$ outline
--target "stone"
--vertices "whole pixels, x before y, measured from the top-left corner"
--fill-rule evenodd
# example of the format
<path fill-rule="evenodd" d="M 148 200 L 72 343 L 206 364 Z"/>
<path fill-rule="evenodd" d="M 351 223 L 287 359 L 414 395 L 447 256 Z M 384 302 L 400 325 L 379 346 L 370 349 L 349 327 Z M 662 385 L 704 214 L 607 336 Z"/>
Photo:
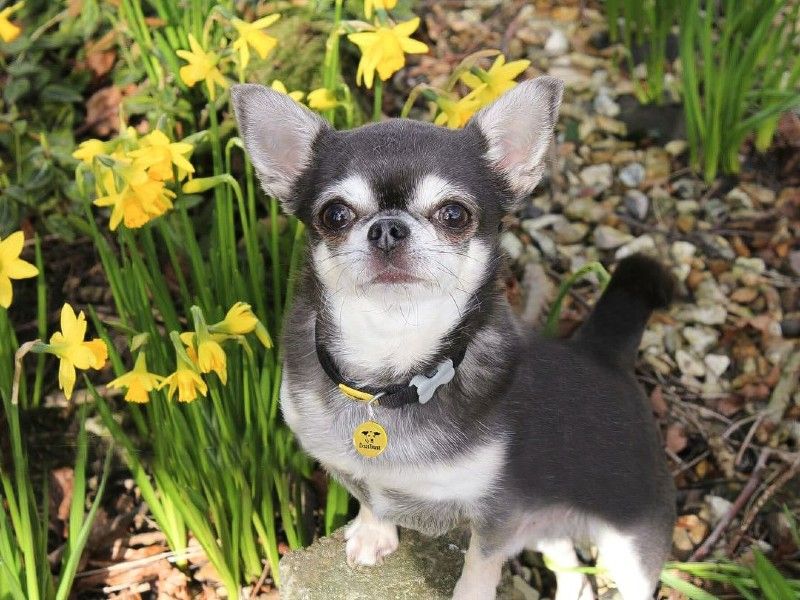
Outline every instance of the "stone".
<path fill-rule="evenodd" d="M 656 247 L 655 240 L 649 235 L 645 234 L 632 240 L 628 243 L 618 248 L 615 254 L 615 259 L 620 260 L 637 253 L 645 253 L 655 251 Z"/>
<path fill-rule="evenodd" d="M 740 208 L 753 209 L 753 203 L 751 198 L 744 190 L 739 187 L 735 187 L 730 190 L 726 196 L 726 199 L 733 208 Z"/>
<path fill-rule="evenodd" d="M 561 79 L 564 83 L 566 87 L 578 92 L 586 90 L 591 86 L 591 78 L 583 71 L 567 66 L 553 66 L 548 71 L 548 75 Z"/>
<path fill-rule="evenodd" d="M 676 139 L 678 140 L 672 140 L 665 145 L 664 148 L 672 157 L 677 157 L 681 155 L 686 151 L 688 147 L 688 143 L 684 140 Z"/>
<path fill-rule="evenodd" d="M 620 107 L 611 96 L 607 88 L 601 88 L 593 101 L 594 110 L 601 115 L 612 118 L 616 117 L 620 112 Z"/>
<path fill-rule="evenodd" d="M 776 198 L 776 193 L 768 188 L 751 183 L 741 183 L 739 187 L 752 199 L 754 199 L 758 204 L 765 205 L 770 205 L 774 203 Z"/>
<path fill-rule="evenodd" d="M 533 231 L 537 231 L 556 225 L 556 224 L 566 222 L 566 220 L 564 216 L 557 214 L 549 214 L 548 215 L 544 215 L 535 218 L 523 220 L 520 225 L 523 229 L 530 234 Z"/>
<path fill-rule="evenodd" d="M 682 331 L 683 336 L 689 344 L 692 350 L 698 354 L 703 355 L 717 343 L 719 334 L 716 330 L 709 327 L 701 327 L 687 326 Z"/>
<path fill-rule="evenodd" d="M 584 185 L 593 189 L 598 194 L 612 186 L 613 169 L 610 164 L 601 164 L 588 166 L 581 170 L 579 176 L 581 181 Z"/>
<path fill-rule="evenodd" d="M 764 260 L 756 257 L 749 258 L 745 257 L 738 257 L 735 261 L 733 269 L 733 274 L 745 285 L 757 285 L 762 279 L 762 275 L 766 268 Z"/>
<path fill-rule="evenodd" d="M 646 194 L 637 189 L 627 190 L 623 199 L 623 203 L 628 214 L 633 217 L 641 221 L 646 219 L 649 209 L 649 199 Z"/>
<path fill-rule="evenodd" d="M 524 246 L 521 240 L 513 233 L 509 231 L 505 231 L 500 238 L 500 246 L 511 259 L 515 261 L 519 259 L 524 249 Z"/>
<path fill-rule="evenodd" d="M 430 538 L 411 530 L 401 529 L 399 548 L 385 559 L 381 566 L 351 568 L 346 563 L 344 532 L 341 528 L 328 537 L 321 538 L 308 548 L 287 553 L 280 561 L 281 600 L 328 600 L 332 599 L 369 600 L 388 598 L 387 591 L 391 590 L 391 598 L 398 600 L 449 600 L 463 565 L 468 535 L 463 531 L 457 531 L 438 538 Z M 498 600 L 519 600 L 526 597 L 514 588 L 511 576 L 506 567 L 497 594 Z"/>
<path fill-rule="evenodd" d="M 596 227 L 593 233 L 593 240 L 596 247 L 602 250 L 608 250 L 617 248 L 634 239 L 630 234 L 622 232 L 613 227 L 605 225 L 601 225 Z"/>
<path fill-rule="evenodd" d="M 551 32 L 546 41 L 544 47 L 545 53 L 549 56 L 554 57 L 563 55 L 569 51 L 569 40 L 563 31 L 558 28 L 554 28 Z"/>
<path fill-rule="evenodd" d="M 674 193 L 681 198 L 686 199 L 691 199 L 695 198 L 700 194 L 699 183 L 693 179 L 689 178 L 679 178 L 670 185 Z"/>
<path fill-rule="evenodd" d="M 634 162 L 622 168 L 619 173 L 619 179 L 627 188 L 638 188 L 643 182 L 645 178 L 645 167 L 640 163 Z"/>
<path fill-rule="evenodd" d="M 716 303 L 699 305 L 688 306 L 679 311 L 677 317 L 684 322 L 690 322 L 708 325 L 720 325 L 725 322 L 727 315 L 727 311 L 724 305 Z"/>
<path fill-rule="evenodd" d="M 727 370 L 730 365 L 731 361 L 728 356 L 720 354 L 709 354 L 704 357 L 703 361 L 708 370 L 716 376 L 719 377 Z"/>
<path fill-rule="evenodd" d="M 674 241 L 670 248 L 670 254 L 674 261 L 680 264 L 690 264 L 695 255 L 697 249 L 695 245 L 686 241 L 678 240 L 680 241 Z"/>
<path fill-rule="evenodd" d="M 700 211 L 700 205 L 696 200 L 690 199 L 676 201 L 675 206 L 676 209 L 679 214 L 694 214 Z"/>
<path fill-rule="evenodd" d="M 589 229 L 588 225 L 581 223 L 574 223 L 566 222 L 564 223 L 560 223 L 554 226 L 555 239 L 557 243 L 566 245 L 570 244 L 574 244 L 581 241 L 586 235 Z"/>
<path fill-rule="evenodd" d="M 654 180 L 665 179 L 669 176 L 671 169 L 669 154 L 661 148 L 653 146 L 648 148 L 645 153 L 645 161 L 646 175 L 648 180 Z"/>
<path fill-rule="evenodd" d="M 599 221 L 606 215 L 606 211 L 604 207 L 596 202 L 593 198 L 582 197 L 571 201 L 567 205 L 564 210 L 565 214 L 569 219 L 581 221 L 589 223 L 595 223 Z"/>
<path fill-rule="evenodd" d="M 704 499 L 707 506 L 708 506 L 711 526 L 716 526 L 722 518 L 724 518 L 733 506 L 732 502 L 722 497 L 713 495 L 707 495 Z"/>
<path fill-rule="evenodd" d="M 601 114 L 598 114 L 595 119 L 597 127 L 602 131 L 608 133 L 618 136 L 623 137 L 627 135 L 627 125 L 623 122 Z"/>
<path fill-rule="evenodd" d="M 680 348 L 675 354 L 676 361 L 680 370 L 684 375 L 688 375 L 698 377 L 704 376 L 706 371 L 704 363 L 692 354 Z"/>
<path fill-rule="evenodd" d="M 528 233 L 536 245 L 544 256 L 549 259 L 554 259 L 557 255 L 557 248 L 555 242 L 546 234 L 539 230 L 530 230 Z"/>

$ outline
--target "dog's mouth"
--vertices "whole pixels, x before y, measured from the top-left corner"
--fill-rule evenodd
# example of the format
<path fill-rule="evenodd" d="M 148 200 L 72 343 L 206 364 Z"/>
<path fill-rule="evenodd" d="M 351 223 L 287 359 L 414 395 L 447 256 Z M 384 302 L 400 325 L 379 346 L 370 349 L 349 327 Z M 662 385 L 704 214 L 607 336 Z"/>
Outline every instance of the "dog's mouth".
<path fill-rule="evenodd" d="M 399 268 L 393 265 L 387 265 L 380 268 L 378 272 L 369 282 L 373 284 L 400 284 L 419 283 L 424 281 L 405 269 Z"/>

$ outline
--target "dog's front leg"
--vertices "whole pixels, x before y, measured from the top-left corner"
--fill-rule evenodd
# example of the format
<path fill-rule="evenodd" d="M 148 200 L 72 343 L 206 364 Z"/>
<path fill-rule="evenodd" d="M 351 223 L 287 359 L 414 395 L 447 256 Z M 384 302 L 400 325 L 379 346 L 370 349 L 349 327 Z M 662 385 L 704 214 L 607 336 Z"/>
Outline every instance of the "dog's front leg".
<path fill-rule="evenodd" d="M 481 541 L 477 533 L 473 530 L 462 573 L 455 587 L 453 594 L 453 600 L 493 600 L 496 594 L 496 590 L 501 578 L 502 567 L 507 557 L 503 554 L 481 545 Z"/>
<path fill-rule="evenodd" d="M 392 523 L 377 518 L 365 503 L 361 502 L 358 515 L 345 531 L 347 561 L 350 566 L 361 565 L 374 565 L 383 563 L 384 557 L 395 551 L 398 546 L 397 526 Z"/>

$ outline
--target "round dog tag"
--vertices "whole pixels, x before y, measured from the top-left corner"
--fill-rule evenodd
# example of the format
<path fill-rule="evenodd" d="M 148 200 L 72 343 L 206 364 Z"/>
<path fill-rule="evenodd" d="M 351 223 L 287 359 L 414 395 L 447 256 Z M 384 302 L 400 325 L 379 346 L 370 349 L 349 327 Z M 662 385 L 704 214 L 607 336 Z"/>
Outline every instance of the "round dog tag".
<path fill-rule="evenodd" d="M 354 446 L 358 453 L 369 458 L 376 457 L 384 451 L 388 444 L 388 438 L 385 429 L 379 424 L 373 421 L 369 420 L 359 425 L 353 432 L 353 440 Z"/>

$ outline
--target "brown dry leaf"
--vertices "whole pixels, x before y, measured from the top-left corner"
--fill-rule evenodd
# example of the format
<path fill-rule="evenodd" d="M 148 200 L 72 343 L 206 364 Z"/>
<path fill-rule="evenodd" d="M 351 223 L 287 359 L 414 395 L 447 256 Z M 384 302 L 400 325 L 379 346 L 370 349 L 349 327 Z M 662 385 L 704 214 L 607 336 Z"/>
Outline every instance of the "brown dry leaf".
<path fill-rule="evenodd" d="M 69 0 L 67 8 L 67 14 L 70 18 L 74 18 L 80 15 L 83 8 L 83 0 Z"/>
<path fill-rule="evenodd" d="M 662 389 L 660 385 L 656 385 L 650 395 L 651 406 L 654 413 L 660 418 L 662 418 L 668 414 L 668 405 L 664 397 Z"/>
<path fill-rule="evenodd" d="M 74 480 L 74 470 L 69 467 L 62 467 L 51 472 L 51 512 L 52 520 L 51 524 L 54 529 L 58 530 L 60 535 L 66 535 L 67 531 L 66 522 L 68 519 L 73 496 Z M 57 522 L 61 522 L 61 528 Z"/>
<path fill-rule="evenodd" d="M 97 77 L 101 77 L 110 71 L 116 59 L 116 53 L 112 51 L 100 52 L 96 51 L 86 55 L 86 65 L 92 70 Z"/>
<path fill-rule="evenodd" d="M 667 447 L 676 454 L 678 454 L 684 450 L 688 443 L 688 438 L 686 434 L 685 427 L 680 423 L 673 423 L 668 426 L 665 437 L 665 443 Z"/>
<path fill-rule="evenodd" d="M 124 97 L 133 93 L 136 89 L 136 85 L 130 85 L 123 89 L 113 86 L 103 88 L 94 93 L 87 101 L 86 105 L 87 113 L 84 127 L 95 132 L 99 137 L 107 137 L 113 132 L 118 132 L 120 124 L 119 119 L 119 107 Z"/>
<path fill-rule="evenodd" d="M 173 567 L 169 572 L 161 573 L 154 586 L 157 593 L 158 600 L 191 600 L 191 595 L 189 591 L 189 578 L 177 568 Z"/>

